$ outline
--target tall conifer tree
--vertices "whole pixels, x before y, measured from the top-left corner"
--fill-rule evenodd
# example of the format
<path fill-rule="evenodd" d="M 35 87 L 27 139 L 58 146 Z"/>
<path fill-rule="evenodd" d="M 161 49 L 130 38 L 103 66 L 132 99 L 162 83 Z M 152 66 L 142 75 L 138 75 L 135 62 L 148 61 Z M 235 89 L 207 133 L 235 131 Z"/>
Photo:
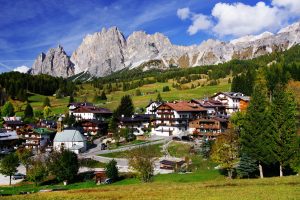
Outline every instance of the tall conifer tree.
<path fill-rule="evenodd" d="M 253 159 L 257 160 L 259 165 L 260 177 L 263 178 L 263 169 L 262 164 L 272 162 L 272 158 L 270 155 L 268 146 L 269 144 L 268 130 L 265 128 L 269 126 L 268 125 L 269 113 L 267 108 L 268 106 L 267 92 L 265 79 L 261 75 L 258 79 L 254 88 L 250 104 L 247 111 L 241 132 L 241 147 L 242 153 L 245 153 Z"/>
<path fill-rule="evenodd" d="M 283 171 L 284 167 L 290 164 L 297 156 L 297 151 L 299 151 L 299 146 L 297 138 L 297 118 L 296 120 L 297 112 L 297 108 L 296 103 L 294 97 L 292 93 L 288 92 L 284 86 L 278 86 L 274 89 L 271 107 L 271 126 L 270 132 L 271 130 L 270 140 L 273 139 L 272 148 L 272 154 L 275 158 L 279 165 L 279 170 L 280 176 L 283 176 Z"/>

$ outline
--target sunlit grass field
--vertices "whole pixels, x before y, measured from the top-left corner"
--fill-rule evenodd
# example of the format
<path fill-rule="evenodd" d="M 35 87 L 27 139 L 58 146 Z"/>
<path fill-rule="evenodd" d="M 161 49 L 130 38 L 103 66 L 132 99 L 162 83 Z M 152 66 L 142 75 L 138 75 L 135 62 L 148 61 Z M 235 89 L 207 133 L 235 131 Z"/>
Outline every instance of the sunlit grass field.
<path fill-rule="evenodd" d="M 101 186 L 94 188 L 44 193 L 38 193 L 27 195 L 4 197 L 1 199 L 25 199 L 29 200 L 42 199 L 46 200 L 56 199 L 54 200 L 67 199 L 85 200 L 94 199 L 165 199 L 189 199 L 194 200 L 204 199 L 206 200 L 215 199 L 246 200 L 251 199 L 259 200 L 288 199 L 299 199 L 300 195 L 300 178 L 297 176 L 293 176 L 280 178 L 276 178 L 233 180 L 229 180 L 219 177 L 209 181 L 204 178 L 189 173 L 190 179 L 184 177 L 185 175 L 176 174 L 175 176 L 165 175 L 160 175 L 151 183 L 145 183 L 141 184 L 137 180 L 125 183 Z"/>
<path fill-rule="evenodd" d="M 131 95 L 135 108 L 144 108 L 148 104 L 150 100 L 155 100 L 159 92 L 165 101 L 182 100 L 190 100 L 194 98 L 200 98 L 207 97 L 217 92 L 224 91 L 230 91 L 230 85 L 226 79 L 220 79 L 220 84 L 212 86 L 199 86 L 193 89 L 189 89 L 179 90 L 172 87 L 172 81 L 170 80 L 166 83 L 157 83 L 145 85 L 141 87 L 131 90 L 127 91 L 115 91 L 110 93 L 106 95 L 108 99 L 105 101 L 95 102 L 94 99 L 95 93 L 99 92 L 99 90 L 95 88 L 90 84 L 83 84 L 79 86 L 79 90 L 76 95 L 75 100 L 79 102 L 80 101 L 86 100 L 95 104 L 99 106 L 115 110 L 119 104 L 121 99 L 125 95 Z M 57 114 L 66 113 L 68 110 L 67 106 L 69 102 L 69 97 L 58 99 L 52 96 L 48 96 L 50 100 L 52 112 L 53 114 Z M 34 110 L 43 110 L 43 102 L 46 96 L 35 94 L 30 93 L 28 100 L 32 106 Z M 25 111 L 26 102 L 13 101 L 18 116 L 22 116 L 24 109 Z M 162 92 L 163 86 L 168 86 L 172 90 L 168 92 Z M 135 91 L 138 89 L 141 91 L 142 95 L 140 96 L 135 96 Z M 189 88 L 192 83 L 187 83 L 189 84 L 183 84 Z M 196 81 L 194 83 L 196 86 Z"/>

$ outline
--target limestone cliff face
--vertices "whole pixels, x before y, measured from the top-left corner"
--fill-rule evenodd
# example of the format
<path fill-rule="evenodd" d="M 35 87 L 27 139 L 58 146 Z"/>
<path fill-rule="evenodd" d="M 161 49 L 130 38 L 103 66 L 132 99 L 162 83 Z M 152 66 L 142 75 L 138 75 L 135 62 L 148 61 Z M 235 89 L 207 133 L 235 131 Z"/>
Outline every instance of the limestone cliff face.
<path fill-rule="evenodd" d="M 300 43 L 300 22 L 282 29 L 276 34 L 266 32 L 259 35 L 248 35 L 228 42 L 224 42 L 210 39 L 201 43 L 200 45 L 184 46 L 173 45 L 167 37 L 160 33 L 156 33 L 151 35 L 141 31 L 134 32 L 126 39 L 116 26 L 107 30 L 103 29 L 99 32 L 86 36 L 79 47 L 73 53 L 70 61 L 62 48 L 52 49 L 46 54 L 41 54 L 36 60 L 32 68 L 34 73 L 46 73 L 51 75 L 67 77 L 82 72 L 88 72 L 93 76 L 105 76 L 128 67 L 130 69 L 140 67 L 145 70 L 153 68 L 167 69 L 171 66 L 188 67 L 216 64 L 226 62 L 233 59 L 249 59 L 276 51 L 280 51 L 288 49 L 293 46 Z"/>
<path fill-rule="evenodd" d="M 113 72 L 121 70 L 125 67 L 124 50 L 126 47 L 126 41 L 122 33 L 118 29 L 117 27 L 113 27 L 107 30 L 103 28 L 101 32 L 95 33 L 91 35 L 86 36 L 81 44 L 75 51 L 71 56 L 71 60 L 75 65 L 75 72 L 79 73 L 83 71 L 89 71 L 91 75 L 98 76 L 103 76 L 111 74 Z"/>
<path fill-rule="evenodd" d="M 70 60 L 63 48 L 60 46 L 56 47 L 58 48 L 53 48 L 49 50 L 45 55 L 45 53 L 41 53 L 37 58 L 34 63 L 32 67 L 31 73 L 34 74 L 46 74 L 58 77 L 63 77 L 65 78 L 74 75 L 74 65 Z"/>

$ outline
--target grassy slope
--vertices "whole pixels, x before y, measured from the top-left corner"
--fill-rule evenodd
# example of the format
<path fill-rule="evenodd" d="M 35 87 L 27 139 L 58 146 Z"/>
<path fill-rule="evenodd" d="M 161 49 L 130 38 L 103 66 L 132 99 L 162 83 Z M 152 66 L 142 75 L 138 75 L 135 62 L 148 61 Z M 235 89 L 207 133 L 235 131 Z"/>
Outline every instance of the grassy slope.
<path fill-rule="evenodd" d="M 191 147 L 191 145 L 186 143 L 173 141 L 169 144 L 168 149 L 168 151 L 170 155 L 175 157 L 182 158 L 189 155 Z"/>
<path fill-rule="evenodd" d="M 227 79 L 223 79 L 219 85 L 214 86 L 210 86 L 198 87 L 193 89 L 179 90 L 172 88 L 172 84 L 171 80 L 167 83 L 157 83 L 145 85 L 139 88 L 143 94 L 142 96 L 134 96 L 136 89 L 131 90 L 123 92 L 124 91 L 119 91 L 113 92 L 107 95 L 108 101 L 103 103 L 99 102 L 95 104 L 100 106 L 108 108 L 112 110 L 116 109 L 119 104 L 122 97 L 127 94 L 131 95 L 134 103 L 135 107 L 144 107 L 148 104 L 150 99 L 155 100 L 157 96 L 158 92 L 160 92 L 163 99 L 167 101 L 178 100 L 189 100 L 193 98 L 200 98 L 211 95 L 217 92 L 222 91 L 230 91 L 230 84 L 227 83 Z M 49 96 L 50 101 L 52 110 L 54 114 L 64 113 L 68 110 L 67 105 L 70 97 L 66 97 L 61 99 L 56 99 L 55 97 Z M 97 90 L 89 84 L 83 84 L 81 89 L 78 91 L 78 96 L 74 98 L 78 101 L 82 101 L 85 96 L 89 102 L 93 102 L 94 95 Z M 43 110 L 43 101 L 46 96 L 36 94 L 32 94 L 29 98 L 29 101 L 32 106 L 34 110 Z M 16 108 L 17 115 L 21 116 L 25 108 L 26 103 L 15 101 L 14 104 Z M 162 88 L 165 86 L 169 86 L 172 91 L 166 92 L 162 92 Z M 156 90 L 159 91 L 152 94 L 145 94 L 148 92 L 152 92 Z"/>
<path fill-rule="evenodd" d="M 128 154 L 129 154 L 131 150 L 129 150 L 125 151 L 115 152 L 103 154 L 99 154 L 99 156 L 107 157 L 112 158 L 126 158 Z M 161 149 L 162 144 L 155 144 L 150 146 L 153 146 L 154 150 L 157 154 L 158 155 L 162 156 Z"/>
<path fill-rule="evenodd" d="M 165 101 L 180 100 L 189 100 L 193 98 L 200 98 L 211 95 L 217 92 L 222 91 L 230 91 L 230 84 L 227 83 L 227 79 L 223 79 L 219 85 L 214 86 L 210 86 L 198 87 L 193 89 L 179 90 L 172 88 L 172 83 L 170 79 L 168 83 L 157 83 L 145 85 L 139 88 L 123 92 L 124 91 L 118 91 L 110 93 L 112 94 L 107 94 L 108 101 L 103 104 L 99 104 L 103 107 L 106 107 L 111 109 L 115 109 L 119 104 L 120 100 L 124 95 L 128 94 L 132 96 L 133 102 L 136 107 L 144 107 L 148 104 L 150 99 L 155 100 L 157 96 L 158 92 L 160 92 L 162 97 Z M 92 101 L 95 93 L 95 89 L 90 85 L 84 83 L 83 89 L 84 90 L 80 92 L 81 96 L 87 96 L 89 101 Z M 169 86 L 172 91 L 166 92 L 162 92 L 162 88 L 165 86 Z M 143 95 L 141 96 L 135 96 L 135 90 L 140 89 Z M 145 94 L 148 92 L 154 92 L 155 90 L 159 91 L 152 94 Z"/>
<path fill-rule="evenodd" d="M 198 181 L 185 181 L 184 178 L 175 180 L 167 179 L 161 175 L 163 181 L 156 180 L 152 183 L 146 184 L 116 185 L 108 186 L 101 186 L 98 188 L 67 191 L 47 193 L 39 193 L 30 195 L 20 196 L 5 197 L 2 199 L 25 199 L 29 200 L 34 199 L 54 199 L 58 200 L 63 199 L 82 199 L 86 200 L 93 199 L 173 199 L 229 199 L 233 200 L 256 199 L 298 199 L 300 195 L 300 177 L 295 176 L 291 177 L 277 178 L 266 178 L 262 180 L 259 179 L 233 180 L 220 179 L 208 181 L 199 179 Z"/>

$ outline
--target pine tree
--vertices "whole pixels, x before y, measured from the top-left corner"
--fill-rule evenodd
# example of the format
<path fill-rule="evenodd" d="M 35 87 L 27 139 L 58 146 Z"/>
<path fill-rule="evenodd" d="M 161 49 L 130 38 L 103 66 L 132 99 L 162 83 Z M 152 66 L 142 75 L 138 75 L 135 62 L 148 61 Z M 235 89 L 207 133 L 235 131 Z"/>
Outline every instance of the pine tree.
<path fill-rule="evenodd" d="M 119 105 L 114 114 L 114 116 L 116 119 L 122 116 L 123 114 L 126 117 L 131 117 L 134 113 L 134 108 L 131 97 L 128 95 L 126 95 L 122 97 L 120 105 Z"/>
<path fill-rule="evenodd" d="M 283 171 L 284 167 L 288 166 L 297 156 L 297 151 L 299 151 L 299 146 L 297 138 L 297 118 L 296 120 L 297 112 L 297 106 L 293 95 L 284 88 L 284 86 L 278 86 L 273 90 L 273 95 L 271 107 L 271 130 L 273 134 L 269 138 L 273 140 L 272 147 L 272 153 L 276 160 L 279 164 L 279 168 L 280 176 L 283 176 Z"/>
<path fill-rule="evenodd" d="M 117 162 L 113 159 L 106 165 L 105 170 L 105 172 L 108 178 L 110 178 L 114 181 L 118 180 L 119 176 L 119 174 L 117 166 Z"/>
<path fill-rule="evenodd" d="M 73 94 L 71 94 L 69 98 L 69 103 L 74 103 L 75 102 Z"/>
<path fill-rule="evenodd" d="M 157 102 L 162 102 L 163 100 L 159 92 L 156 99 Z"/>
<path fill-rule="evenodd" d="M 107 100 L 106 94 L 105 94 L 104 90 L 103 90 L 100 97 L 101 100 Z"/>
<path fill-rule="evenodd" d="M 33 111 L 33 109 L 29 103 L 27 103 L 24 113 L 24 118 L 32 118 L 34 116 Z"/>
<path fill-rule="evenodd" d="M 253 159 L 245 154 L 242 154 L 241 158 L 240 159 L 239 163 L 237 167 L 237 171 L 238 175 L 242 178 L 245 177 L 249 178 L 253 173 L 257 171 L 257 161 Z"/>
<path fill-rule="evenodd" d="M 259 165 L 260 177 L 263 178 L 263 172 L 262 163 L 271 163 L 273 159 L 269 151 L 270 149 L 270 143 L 268 135 L 270 131 L 266 128 L 269 126 L 269 116 L 270 114 L 267 109 L 268 105 L 266 84 L 263 77 L 259 77 L 259 78 L 254 88 L 253 94 L 246 114 L 243 123 L 241 131 L 241 148 L 242 152 L 248 155 L 252 158 L 257 160 Z"/>
<path fill-rule="evenodd" d="M 45 106 L 51 107 L 50 103 L 50 99 L 47 97 L 45 97 L 43 103 L 43 107 L 47 107 Z"/>

